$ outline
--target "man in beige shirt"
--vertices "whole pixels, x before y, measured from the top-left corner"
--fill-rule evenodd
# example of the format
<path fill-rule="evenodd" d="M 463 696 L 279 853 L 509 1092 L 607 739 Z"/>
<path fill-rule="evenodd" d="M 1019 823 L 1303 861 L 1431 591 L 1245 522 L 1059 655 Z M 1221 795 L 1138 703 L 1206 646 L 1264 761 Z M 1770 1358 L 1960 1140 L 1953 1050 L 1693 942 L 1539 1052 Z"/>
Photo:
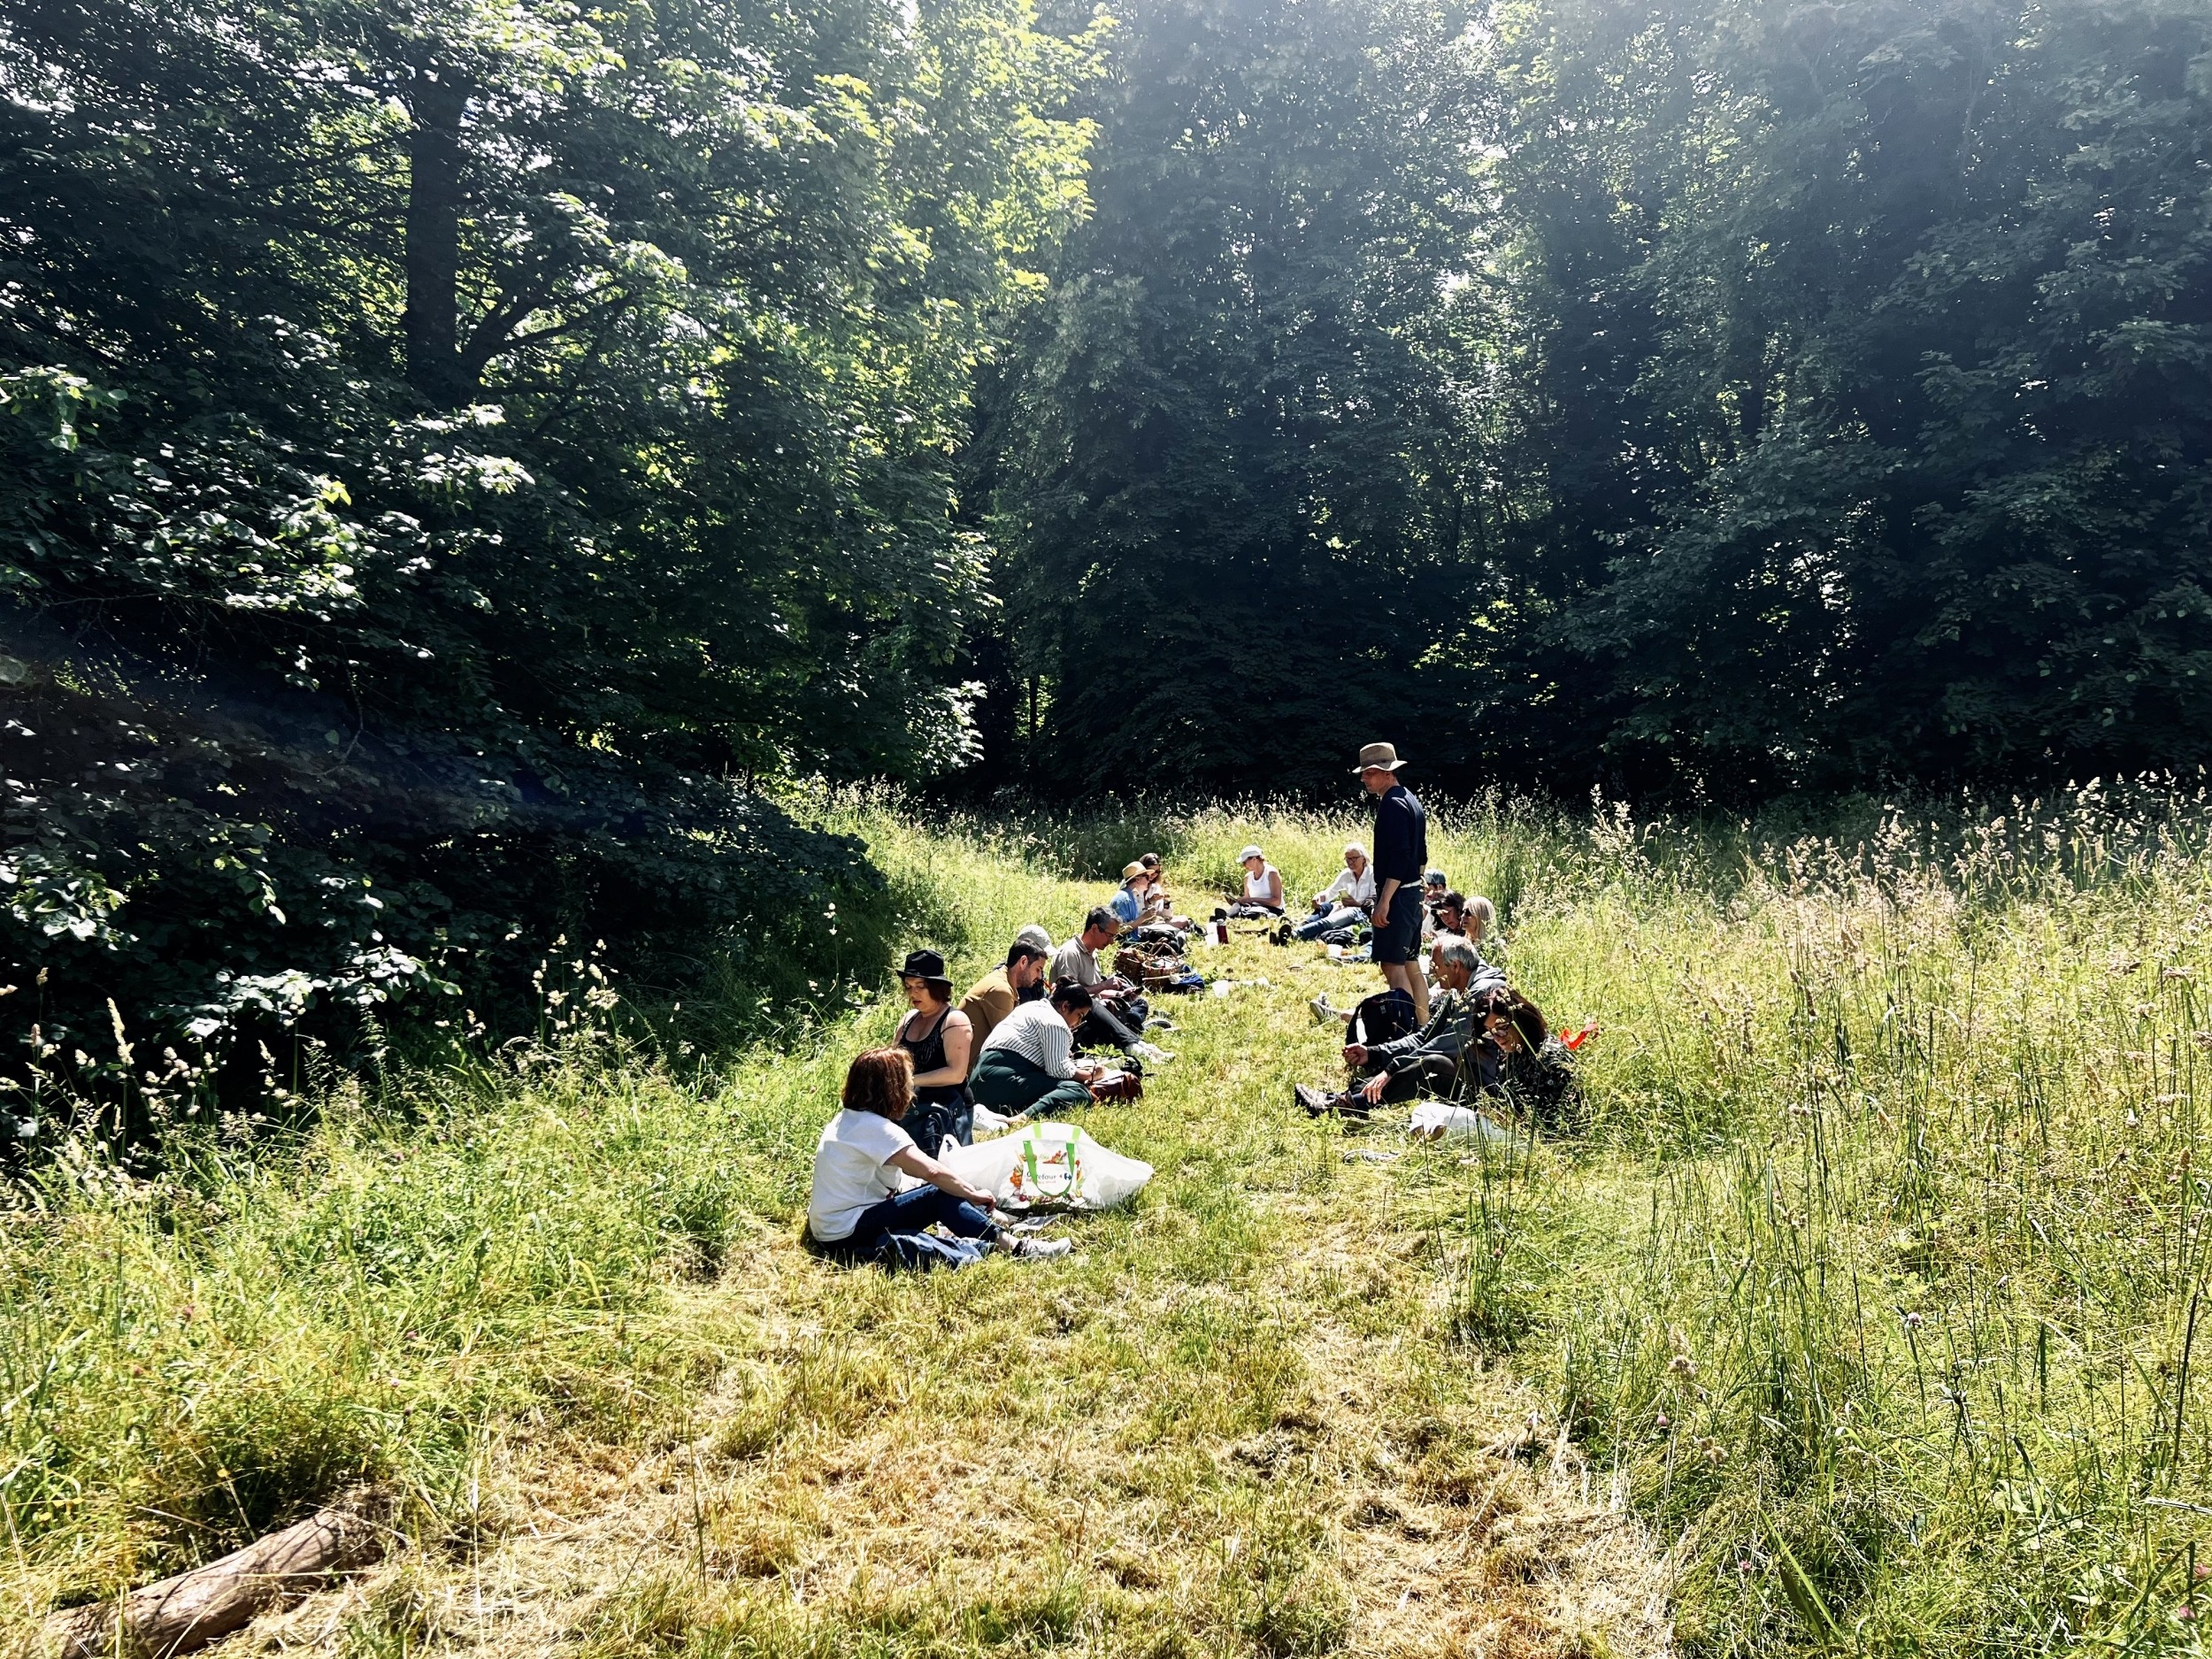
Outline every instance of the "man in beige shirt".
<path fill-rule="evenodd" d="M 989 1033 L 1023 1001 L 1033 999 L 1041 990 L 1048 953 L 1044 948 L 1029 939 L 1018 939 L 1009 951 L 1004 965 L 987 974 L 969 989 L 959 1006 L 973 1028 L 970 1075 L 979 1060 Z"/>

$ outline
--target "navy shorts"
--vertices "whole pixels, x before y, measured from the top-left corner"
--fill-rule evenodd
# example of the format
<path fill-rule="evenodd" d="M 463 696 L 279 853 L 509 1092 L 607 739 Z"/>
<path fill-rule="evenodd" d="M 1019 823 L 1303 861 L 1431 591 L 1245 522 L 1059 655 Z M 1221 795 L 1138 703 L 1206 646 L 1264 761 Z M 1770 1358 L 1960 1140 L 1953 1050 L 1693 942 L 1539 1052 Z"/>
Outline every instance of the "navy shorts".
<path fill-rule="evenodd" d="M 1402 886 L 1391 898 L 1389 925 L 1374 928 L 1371 957 L 1377 964 L 1405 964 L 1417 959 L 1419 948 L 1424 907 L 1417 883 L 1409 887 Z"/>

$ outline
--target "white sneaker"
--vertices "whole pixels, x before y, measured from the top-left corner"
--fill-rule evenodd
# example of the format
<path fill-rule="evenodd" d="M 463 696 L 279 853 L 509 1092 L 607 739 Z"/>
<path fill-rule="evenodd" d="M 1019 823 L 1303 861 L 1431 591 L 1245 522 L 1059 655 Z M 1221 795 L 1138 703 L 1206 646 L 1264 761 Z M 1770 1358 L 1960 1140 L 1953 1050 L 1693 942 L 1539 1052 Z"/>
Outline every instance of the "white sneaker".
<path fill-rule="evenodd" d="M 1065 1238 L 1053 1239 L 1025 1238 L 1013 1239 L 1010 1253 L 1015 1259 L 1030 1261 L 1055 1259 L 1070 1254 L 1072 1248 L 1072 1240 Z"/>
<path fill-rule="evenodd" d="M 1176 1057 L 1175 1054 L 1148 1041 L 1141 1041 L 1133 1046 L 1133 1053 L 1147 1063 L 1162 1064 L 1173 1061 Z"/>

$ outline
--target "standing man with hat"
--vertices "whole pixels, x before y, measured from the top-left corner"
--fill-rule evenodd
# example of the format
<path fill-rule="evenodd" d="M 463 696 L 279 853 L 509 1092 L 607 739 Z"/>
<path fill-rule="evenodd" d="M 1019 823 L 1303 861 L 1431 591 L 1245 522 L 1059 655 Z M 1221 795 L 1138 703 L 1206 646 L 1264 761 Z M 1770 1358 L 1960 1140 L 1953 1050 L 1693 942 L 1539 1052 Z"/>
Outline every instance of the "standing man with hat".
<path fill-rule="evenodd" d="M 1356 772 L 1363 785 L 1378 801 L 1372 863 L 1376 887 L 1372 955 L 1388 985 L 1404 991 L 1413 1001 L 1417 1021 L 1425 1026 L 1429 1016 L 1428 987 L 1417 964 L 1423 920 L 1422 884 L 1426 860 L 1425 811 L 1418 799 L 1396 779 L 1402 762 L 1391 743 L 1371 743 L 1361 749 Z"/>

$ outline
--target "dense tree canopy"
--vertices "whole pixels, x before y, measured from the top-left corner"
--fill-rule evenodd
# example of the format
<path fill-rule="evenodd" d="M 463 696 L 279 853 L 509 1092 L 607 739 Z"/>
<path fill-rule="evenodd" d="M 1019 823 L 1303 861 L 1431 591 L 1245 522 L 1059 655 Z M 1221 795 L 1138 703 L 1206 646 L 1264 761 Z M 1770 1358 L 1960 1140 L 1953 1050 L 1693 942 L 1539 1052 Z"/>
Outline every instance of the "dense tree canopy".
<path fill-rule="evenodd" d="M 1998 786 L 2212 759 L 2212 13 L 2158 0 L 2026 7 L 1945 4 L 1525 11 L 1503 19 L 1495 55 L 1508 148 L 1499 165 L 1511 283 L 1529 360 L 1520 472 L 1532 512 L 1528 547 L 1571 610 L 1562 658 L 1586 660 L 1609 695 L 1596 727 L 1645 775 L 1747 795 L 1798 787 L 1961 780 Z"/>
<path fill-rule="evenodd" d="M 1033 758 L 1055 781 L 1157 759 L 1211 783 L 1262 787 L 1313 779 L 1312 750 L 1386 733 L 1451 782 L 1613 787 L 1740 800 L 1784 789 L 1961 781 L 2004 786 L 2107 770 L 2202 764 L 2212 751 L 2208 490 L 2212 457 L 2212 13 L 2189 4 L 1770 5 L 1735 0 L 1526 0 L 1463 17 L 1448 7 L 1155 0 L 1131 8 L 1096 151 L 1096 215 L 1067 247 L 1059 288 L 1027 345 L 1000 537 L 1041 598 L 1015 611 L 1048 707 Z"/>
<path fill-rule="evenodd" d="M 1034 31 L 1014 0 L 758 7 L 657 0 L 584 12 L 557 0 L 330 0 L 300 9 L 244 0 L 27 0 L 0 22 L 0 566 L 18 712 L 6 729 L 15 837 L 4 856 L 14 984 L 42 968 L 47 1043 L 88 1043 L 107 1001 L 200 1036 L 440 980 L 490 995 L 565 925 L 650 972 L 775 942 L 802 974 L 833 901 L 868 885 L 856 849 L 799 829 L 747 786 L 762 775 L 928 772 L 964 757 L 965 693 L 942 670 L 988 597 L 982 547 L 953 496 L 970 376 L 1080 200 L 1081 131 L 1048 113 L 1072 49 Z"/>
<path fill-rule="evenodd" d="M 1351 744 L 1388 736 L 1438 781 L 1744 801 L 1784 790 L 1982 783 L 2205 762 L 2212 737 L 2212 14 L 2182 0 L 1780 5 L 1733 0 L 1156 0 L 1033 12 L 1023 0 L 644 0 L 584 11 L 554 0 L 22 0 L 0 15 L 0 671 L 8 691 L 4 952 L 44 1044 L 86 1045 L 120 1012 L 210 1040 L 448 984 L 480 1010 L 523 990 L 520 952 L 584 929 L 651 983 L 831 964 L 830 908 L 870 890 L 862 851 L 804 828 L 773 803 L 797 780 L 879 775 L 1051 788 L 1336 788 Z"/>
<path fill-rule="evenodd" d="M 1337 773 L 1362 734 L 1398 723 L 1398 685 L 1448 708 L 1416 668 L 1446 619 L 1466 612 L 1484 542 L 1465 355 L 1454 326 L 1454 292 L 1476 247 L 1475 55 L 1465 13 L 1418 1 L 1305 0 L 1237 4 L 1144 0 L 1125 11 L 1112 76 L 1098 88 L 1092 217 L 1064 249 L 1058 289 L 1028 329 L 1003 413 L 1008 450 L 998 529 L 1016 579 L 1014 616 L 1028 656 L 1051 680 L 1055 702 L 1035 758 L 1042 779 L 1068 786 L 1096 774 L 1217 787 L 1302 787 Z"/>

